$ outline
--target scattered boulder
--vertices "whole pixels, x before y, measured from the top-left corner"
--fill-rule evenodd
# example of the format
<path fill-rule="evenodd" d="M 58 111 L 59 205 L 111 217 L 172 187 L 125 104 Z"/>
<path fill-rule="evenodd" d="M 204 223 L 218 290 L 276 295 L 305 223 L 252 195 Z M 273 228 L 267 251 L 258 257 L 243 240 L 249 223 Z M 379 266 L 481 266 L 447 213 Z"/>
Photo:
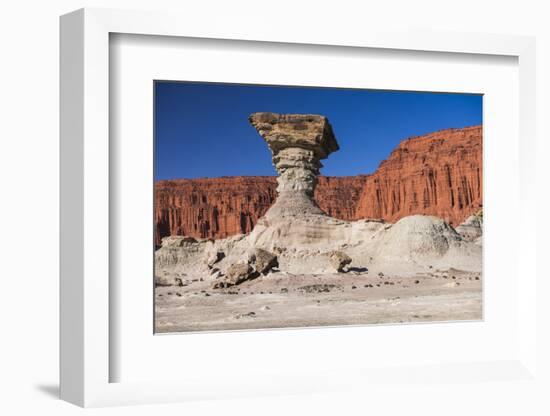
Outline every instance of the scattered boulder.
<path fill-rule="evenodd" d="M 246 263 L 237 263 L 232 265 L 226 270 L 224 279 L 214 282 L 211 287 L 214 289 L 225 288 L 243 283 L 245 281 L 253 279 L 258 276 L 258 272 L 255 271 L 250 264 Z"/>
<path fill-rule="evenodd" d="M 253 251 L 249 256 L 249 262 L 257 273 L 266 275 L 270 270 L 279 266 L 278 259 L 276 255 L 266 250 L 258 248 Z"/>
<path fill-rule="evenodd" d="M 335 272 L 341 273 L 345 272 L 345 270 L 346 266 L 350 264 L 352 260 L 349 256 L 344 253 L 340 251 L 335 251 L 331 253 L 329 258 L 331 266 L 337 271 Z"/>
<path fill-rule="evenodd" d="M 161 276 L 155 275 L 154 281 L 156 286 L 183 286 L 183 283 L 181 279 L 177 277 L 169 275 L 167 276 Z"/>
<path fill-rule="evenodd" d="M 226 281 L 231 285 L 237 285 L 251 278 L 251 276 L 255 274 L 253 268 L 247 263 L 237 263 L 232 265 L 227 269 L 226 274 Z"/>

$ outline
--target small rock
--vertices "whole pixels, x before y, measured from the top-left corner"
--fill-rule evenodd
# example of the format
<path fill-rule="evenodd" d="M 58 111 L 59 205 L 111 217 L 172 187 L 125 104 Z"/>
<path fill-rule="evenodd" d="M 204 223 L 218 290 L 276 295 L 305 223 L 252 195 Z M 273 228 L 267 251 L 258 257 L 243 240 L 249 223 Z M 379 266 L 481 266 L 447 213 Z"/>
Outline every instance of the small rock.
<path fill-rule="evenodd" d="M 351 289 L 356 289 L 357 288 L 354 284 L 353 286 L 352 284 Z"/>
<path fill-rule="evenodd" d="M 215 282 L 211 284 L 211 288 L 214 289 L 220 289 L 224 288 L 229 287 L 229 284 L 227 282 L 223 281 L 215 281 Z"/>
<path fill-rule="evenodd" d="M 266 305 L 267 306 L 264 306 L 260 309 L 264 311 L 272 309 L 270 307 Z"/>
<path fill-rule="evenodd" d="M 242 314 L 237 314 L 235 317 L 235 319 L 239 319 L 247 317 L 254 317 L 256 316 L 255 312 L 250 312 Z"/>
<path fill-rule="evenodd" d="M 253 269 L 249 264 L 243 263 L 237 263 L 229 267 L 226 272 L 226 279 L 228 283 L 235 285 L 243 282 L 244 281 L 249 279 L 253 273 Z"/>
<path fill-rule="evenodd" d="M 306 293 L 328 293 L 333 289 L 338 289 L 337 285 L 331 284 L 310 284 L 312 285 L 308 285 L 300 287 L 298 289 Z"/>
<path fill-rule="evenodd" d="M 413 283 L 418 284 L 421 282 L 419 280 L 414 280 L 416 281 Z"/>
<path fill-rule="evenodd" d="M 214 289 L 225 288 L 231 286 L 237 285 L 247 280 L 252 279 L 258 276 L 258 275 L 248 263 L 237 263 L 232 265 L 227 269 L 226 273 L 226 277 L 221 281 L 214 282 L 211 287 Z"/>
<path fill-rule="evenodd" d="M 165 276 L 161 276 L 155 275 L 155 286 L 181 286 L 180 281 L 181 283 L 181 279 L 173 276 L 166 276 L 165 272 Z"/>
<path fill-rule="evenodd" d="M 277 256 L 270 252 L 262 249 L 255 249 L 249 256 L 249 261 L 252 266 L 257 273 L 262 274 L 266 274 L 272 269 L 279 266 Z"/>
<path fill-rule="evenodd" d="M 384 273 L 380 272 L 379 271 L 378 275 L 381 279 L 382 278 L 384 277 Z"/>
<path fill-rule="evenodd" d="M 331 266 L 337 271 L 335 272 L 341 273 L 345 272 L 345 268 L 352 262 L 352 259 L 346 254 L 340 251 L 334 251 L 330 254 L 329 259 Z"/>

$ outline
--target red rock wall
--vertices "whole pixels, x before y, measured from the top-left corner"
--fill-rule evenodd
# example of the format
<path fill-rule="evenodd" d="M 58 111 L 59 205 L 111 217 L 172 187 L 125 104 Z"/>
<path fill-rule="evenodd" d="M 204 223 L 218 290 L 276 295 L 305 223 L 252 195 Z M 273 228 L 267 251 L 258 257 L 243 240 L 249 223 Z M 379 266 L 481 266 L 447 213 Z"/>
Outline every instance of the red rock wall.
<path fill-rule="evenodd" d="M 331 216 L 349 220 L 365 218 L 382 218 L 392 223 L 404 216 L 415 214 L 426 214 L 439 216 L 456 226 L 482 206 L 482 130 L 480 126 L 466 128 L 446 130 L 403 141 L 378 168 L 374 174 L 349 177 L 321 177 L 314 196 L 321 208 Z M 168 235 L 187 235 L 197 237 L 223 238 L 240 233 L 248 233 L 276 199 L 276 177 L 223 177 L 201 179 L 182 179 L 156 182 L 155 189 L 156 242 L 160 243 L 161 238 Z"/>
<path fill-rule="evenodd" d="M 155 184 L 156 245 L 160 243 L 161 238 L 168 235 L 184 235 L 198 237 L 224 238 L 236 234 L 250 232 L 257 220 L 264 214 L 274 201 L 276 196 L 276 177 L 222 177 L 220 178 L 190 179 L 183 179 L 160 181 Z"/>
<path fill-rule="evenodd" d="M 416 214 L 435 215 L 456 226 L 482 206 L 482 126 L 476 126 L 460 129 L 445 130 L 403 141 L 367 180 L 355 213 L 356 218 L 370 217 L 381 218 L 393 222 L 407 215 Z"/>

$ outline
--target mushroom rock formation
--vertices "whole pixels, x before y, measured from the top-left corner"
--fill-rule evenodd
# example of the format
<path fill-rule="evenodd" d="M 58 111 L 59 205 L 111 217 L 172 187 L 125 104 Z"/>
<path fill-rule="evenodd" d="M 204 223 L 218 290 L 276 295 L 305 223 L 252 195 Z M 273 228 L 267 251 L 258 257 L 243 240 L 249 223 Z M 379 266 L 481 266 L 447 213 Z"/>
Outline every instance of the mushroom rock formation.
<path fill-rule="evenodd" d="M 321 166 L 321 161 L 339 148 L 331 126 L 326 117 L 318 115 L 304 114 L 293 114 L 283 115 L 272 113 L 255 113 L 250 116 L 249 120 L 266 142 L 272 153 L 272 161 L 279 175 L 277 179 L 277 199 L 262 218 L 260 218 L 250 236 L 252 244 L 272 250 L 284 247 L 301 247 L 327 243 L 328 239 L 345 240 L 346 229 L 340 226 L 350 223 L 330 217 L 321 210 L 313 198 Z"/>
<path fill-rule="evenodd" d="M 250 116 L 249 120 L 266 142 L 272 153 L 272 161 L 279 175 L 277 179 L 277 188 L 278 196 L 275 203 L 266 213 L 265 218 L 311 215 L 325 215 L 314 200 L 313 196 L 322 164 L 321 159 L 327 158 L 329 154 L 339 149 L 336 139 L 327 118 L 319 115 L 299 114 L 282 115 L 271 113 L 255 113 Z"/>

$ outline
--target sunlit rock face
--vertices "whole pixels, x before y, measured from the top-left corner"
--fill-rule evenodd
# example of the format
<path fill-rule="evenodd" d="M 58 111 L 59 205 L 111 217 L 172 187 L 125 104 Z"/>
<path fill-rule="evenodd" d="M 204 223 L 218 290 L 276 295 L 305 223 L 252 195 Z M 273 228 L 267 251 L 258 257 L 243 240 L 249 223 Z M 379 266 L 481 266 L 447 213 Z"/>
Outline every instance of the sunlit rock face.
<path fill-rule="evenodd" d="M 313 198 L 314 192 L 318 182 L 318 176 L 322 167 L 321 160 L 327 158 L 329 154 L 339 149 L 338 145 L 331 126 L 326 117 L 318 115 L 296 114 L 254 113 L 249 118 L 250 122 L 266 142 L 272 153 L 273 164 L 278 173 L 277 184 L 278 197 L 276 201 L 266 214 L 267 218 L 286 216 L 298 216 L 306 214 L 325 215 Z"/>
<path fill-rule="evenodd" d="M 288 244 L 294 247 L 312 245 L 317 241 L 325 241 L 336 232 L 335 227 L 346 222 L 329 217 L 321 210 L 313 198 L 322 164 L 321 160 L 326 158 L 339 147 L 331 126 L 327 118 L 321 115 L 297 114 L 254 113 L 248 119 L 265 141 L 272 153 L 273 164 L 278 173 L 277 200 L 258 222 L 251 235 L 254 244 L 273 250 L 279 245 Z"/>

